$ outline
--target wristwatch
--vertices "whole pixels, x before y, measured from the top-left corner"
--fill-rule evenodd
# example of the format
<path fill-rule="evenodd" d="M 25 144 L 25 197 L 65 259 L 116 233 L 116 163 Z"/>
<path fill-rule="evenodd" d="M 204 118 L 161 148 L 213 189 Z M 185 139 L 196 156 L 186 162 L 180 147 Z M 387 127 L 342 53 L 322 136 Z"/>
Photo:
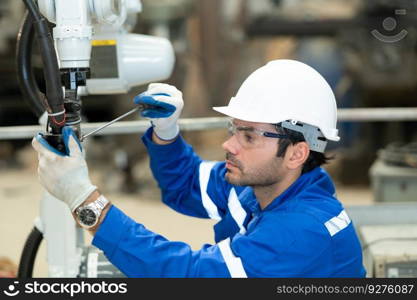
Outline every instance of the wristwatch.
<path fill-rule="evenodd" d="M 93 227 L 97 224 L 101 214 L 103 210 L 109 202 L 103 195 L 100 195 L 95 201 L 86 205 L 78 207 L 75 211 L 75 212 L 77 216 L 77 220 L 81 227 L 88 229 Z"/>

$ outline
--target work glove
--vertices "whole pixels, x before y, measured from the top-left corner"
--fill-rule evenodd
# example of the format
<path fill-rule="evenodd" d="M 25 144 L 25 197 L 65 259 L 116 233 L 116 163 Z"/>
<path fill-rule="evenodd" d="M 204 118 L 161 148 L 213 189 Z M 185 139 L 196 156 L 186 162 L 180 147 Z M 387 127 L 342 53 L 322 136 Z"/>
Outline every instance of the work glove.
<path fill-rule="evenodd" d="M 82 148 L 78 139 L 72 129 L 66 126 L 62 129 L 63 140 L 66 150 L 65 154 L 60 152 L 54 148 L 45 140 L 41 134 L 37 134 L 32 141 L 32 146 L 38 153 L 39 164 L 38 169 L 38 173 L 40 181 L 43 186 L 51 195 L 64 202 L 68 205 L 72 212 L 87 199 L 89 195 L 97 189 L 90 181 L 88 173 L 88 168 L 84 157 Z"/>
<path fill-rule="evenodd" d="M 134 104 L 145 104 L 153 106 L 155 107 L 153 108 L 146 109 L 141 112 L 142 117 L 148 118 L 151 122 L 155 133 L 161 140 L 173 140 L 179 133 L 178 119 L 181 113 L 184 104 L 181 91 L 180 91 L 174 86 L 162 83 L 151 83 L 146 91 L 136 96 L 134 99 Z"/>

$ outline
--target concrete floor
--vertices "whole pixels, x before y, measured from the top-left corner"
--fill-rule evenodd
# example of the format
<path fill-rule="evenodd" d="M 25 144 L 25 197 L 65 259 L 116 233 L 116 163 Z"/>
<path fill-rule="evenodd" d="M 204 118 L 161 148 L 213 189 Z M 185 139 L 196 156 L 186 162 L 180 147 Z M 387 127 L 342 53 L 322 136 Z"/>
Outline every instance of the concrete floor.
<path fill-rule="evenodd" d="M 37 161 L 34 151 L 29 146 L 23 150 L 22 159 L 24 168 L 15 169 L 5 168 L 0 169 L 0 202 L 2 206 L 0 213 L 0 256 L 8 257 L 17 264 L 26 238 L 33 225 L 34 219 L 38 216 L 40 199 L 42 198 L 43 191 L 38 181 L 36 169 Z M 212 228 L 214 221 L 194 218 L 180 215 L 159 202 L 159 193 L 155 184 L 150 183 L 148 188 L 134 195 L 130 195 L 109 191 L 105 193 L 108 198 L 135 220 L 143 224 L 148 228 L 162 235 L 171 240 L 183 241 L 189 243 L 193 249 L 198 249 L 205 243 L 213 243 L 213 233 Z M 369 204 L 373 202 L 371 190 L 366 187 L 353 187 L 337 186 L 338 196 L 341 202 L 347 205 L 354 205 Z M 35 277 L 48 277 L 46 257 L 45 243 L 43 242 L 37 257 L 34 273 Z M 91 177 L 99 181 L 101 175 L 90 168 Z M 87 243 L 92 239 L 86 234 Z"/>

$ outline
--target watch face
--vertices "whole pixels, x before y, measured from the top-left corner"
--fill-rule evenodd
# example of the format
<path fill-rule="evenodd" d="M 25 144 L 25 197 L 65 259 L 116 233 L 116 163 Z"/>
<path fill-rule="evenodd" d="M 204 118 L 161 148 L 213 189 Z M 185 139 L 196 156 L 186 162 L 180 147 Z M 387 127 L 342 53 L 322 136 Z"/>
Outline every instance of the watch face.
<path fill-rule="evenodd" d="M 95 224 L 97 217 L 94 211 L 90 208 L 83 208 L 79 213 L 79 218 L 80 222 L 87 226 L 91 226 Z"/>

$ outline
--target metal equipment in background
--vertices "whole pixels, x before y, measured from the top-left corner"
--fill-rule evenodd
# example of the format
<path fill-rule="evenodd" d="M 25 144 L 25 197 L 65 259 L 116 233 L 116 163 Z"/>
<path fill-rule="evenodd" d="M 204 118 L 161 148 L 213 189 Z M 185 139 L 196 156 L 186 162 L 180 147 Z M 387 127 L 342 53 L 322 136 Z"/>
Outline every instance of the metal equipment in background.
<path fill-rule="evenodd" d="M 320 45 L 306 49 L 301 57 L 296 57 L 318 69 L 331 83 L 337 78 L 341 79 L 332 85 L 338 99 L 338 108 L 372 108 L 415 107 L 417 92 L 417 2 L 413 0 L 326 1 L 320 0 L 313 1 L 305 0 L 291 1 L 283 0 L 279 1 L 261 1 L 265 7 L 248 15 L 245 29 L 247 36 L 254 39 L 262 37 L 297 36 L 299 48 L 308 45 Z M 376 158 L 377 151 L 393 141 L 409 143 L 417 140 L 417 122 L 386 122 L 372 122 L 361 124 L 344 123 L 340 125 L 341 142 L 340 146 L 349 148 L 349 154 L 341 160 L 343 172 L 338 180 L 346 184 L 367 182 L 369 168 Z M 349 7 L 349 12 L 337 15 L 336 2 L 343 8 Z M 326 5 L 334 5 L 333 9 L 326 13 Z"/>
<path fill-rule="evenodd" d="M 417 143 L 404 144 L 402 143 L 391 143 L 384 148 L 378 151 L 378 157 L 370 168 L 369 174 L 371 178 L 372 187 L 375 201 L 380 202 L 390 202 L 417 201 Z"/>
<path fill-rule="evenodd" d="M 41 124 L 46 121 L 46 128 L 44 134 L 50 143 L 60 151 L 64 152 L 61 139 L 62 126 L 71 126 L 80 138 L 82 134 L 82 96 L 94 94 L 105 94 L 126 93 L 133 87 L 144 83 L 167 79 L 171 74 L 175 60 L 173 48 L 169 40 L 165 38 L 129 33 L 141 8 L 141 2 L 137 0 L 47 0 L 23 0 L 28 10 L 18 36 L 17 63 L 20 86 L 26 99 L 28 99 L 34 112 L 40 119 Z M 40 214 L 22 252 L 18 277 L 32 277 L 33 266 L 39 244 L 43 237 L 47 244 L 48 273 L 50 277 L 77 277 L 87 275 L 101 276 L 97 269 L 104 263 L 97 264 L 98 256 L 94 251 L 86 250 L 83 239 L 83 230 L 76 225 L 66 205 L 46 193 L 41 202 Z M 39 44 L 44 70 L 46 93 L 42 93 L 34 76 L 32 65 L 32 47 L 35 35 Z M 121 274 L 113 267 L 114 274 Z M 108 273 L 111 266 L 106 268 Z"/>
<path fill-rule="evenodd" d="M 407 202 L 381 202 L 369 205 L 357 205 L 347 206 L 346 209 L 355 226 L 357 234 L 360 239 L 363 253 L 363 262 L 367 272 L 367 277 L 376 277 L 380 278 L 393 277 L 417 277 L 417 214 L 417 204 L 414 200 Z"/>
<path fill-rule="evenodd" d="M 364 260 L 364 264 L 367 271 L 367 277 L 388 278 L 417 278 L 417 224 L 397 224 L 395 225 L 368 225 L 359 227 L 359 235 L 362 242 Z"/>

